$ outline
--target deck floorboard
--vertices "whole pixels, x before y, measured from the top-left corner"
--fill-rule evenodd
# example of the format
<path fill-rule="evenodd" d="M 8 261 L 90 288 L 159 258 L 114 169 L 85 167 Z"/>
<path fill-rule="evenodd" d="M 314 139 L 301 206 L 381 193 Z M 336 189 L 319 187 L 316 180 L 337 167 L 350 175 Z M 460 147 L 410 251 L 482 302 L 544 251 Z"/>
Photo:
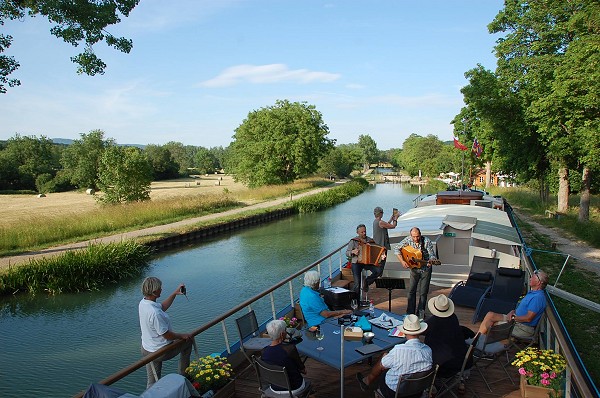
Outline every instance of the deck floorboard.
<path fill-rule="evenodd" d="M 511 366 L 507 369 L 513 378 L 514 386 L 507 378 L 499 363 L 495 363 L 485 371 L 487 381 L 502 380 L 491 385 L 492 392 L 489 391 L 480 375 L 476 370 L 472 369 L 471 375 L 466 384 L 467 390 L 465 394 L 459 396 L 467 398 L 475 397 L 488 398 L 499 397 L 516 398 L 520 397 L 518 381 L 518 373 L 516 367 Z M 306 377 L 312 381 L 314 393 L 311 397 L 318 398 L 340 397 L 340 391 L 339 370 L 311 359 L 307 359 L 306 363 L 307 373 Z M 363 392 L 359 387 L 356 377 L 356 372 L 366 373 L 370 372 L 370 366 L 366 363 L 352 365 L 346 369 L 344 376 L 344 396 L 360 398 L 374 396 L 373 392 Z M 248 367 L 236 377 L 236 398 L 259 398 L 258 383 L 253 368 Z M 455 311 L 461 324 L 477 332 L 480 323 L 472 324 L 473 309 L 456 306 Z M 406 295 L 406 290 L 393 290 L 392 295 L 392 312 L 399 314 L 405 313 L 407 300 Z M 374 284 L 369 293 L 369 298 L 376 302 L 376 307 L 388 311 L 388 290 L 375 288 Z M 450 288 L 442 288 L 431 285 L 429 297 L 442 293 L 449 295 Z M 510 352 L 511 360 L 516 351 Z M 451 397 L 451 393 L 444 396 Z M 486 363 L 480 360 L 480 364 Z"/>

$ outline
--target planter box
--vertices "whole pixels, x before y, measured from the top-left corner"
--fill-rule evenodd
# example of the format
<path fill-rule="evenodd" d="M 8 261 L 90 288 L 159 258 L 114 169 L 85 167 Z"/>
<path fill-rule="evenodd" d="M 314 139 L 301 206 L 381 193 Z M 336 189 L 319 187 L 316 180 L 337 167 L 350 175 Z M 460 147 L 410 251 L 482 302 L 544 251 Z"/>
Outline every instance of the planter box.
<path fill-rule="evenodd" d="M 211 390 L 201 395 L 201 398 L 235 398 L 235 384 L 234 380 L 230 380 L 226 385 L 215 392 Z"/>
<path fill-rule="evenodd" d="M 553 395 L 549 395 L 554 392 L 552 389 L 544 387 L 538 386 L 528 385 L 525 376 L 520 375 L 520 389 L 522 398 L 544 398 L 553 397 Z M 558 396 L 563 396 L 562 393 Z"/>

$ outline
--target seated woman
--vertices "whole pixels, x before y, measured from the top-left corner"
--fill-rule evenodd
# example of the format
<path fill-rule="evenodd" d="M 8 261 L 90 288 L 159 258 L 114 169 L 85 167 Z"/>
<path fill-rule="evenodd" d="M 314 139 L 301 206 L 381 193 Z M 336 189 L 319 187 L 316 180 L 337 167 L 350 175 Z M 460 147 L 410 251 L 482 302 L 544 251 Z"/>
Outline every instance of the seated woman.
<path fill-rule="evenodd" d="M 272 365 L 282 366 L 286 368 L 292 390 L 294 396 L 303 391 L 307 386 L 302 375 L 306 373 L 304 365 L 294 344 L 289 344 L 283 343 L 286 336 L 286 323 L 282 320 L 273 320 L 267 324 L 266 328 L 269 335 L 272 340 L 271 344 L 263 349 L 261 356 L 262 360 Z M 287 388 L 271 384 L 270 388 L 274 393 L 288 395 Z"/>
<path fill-rule="evenodd" d="M 308 328 L 314 328 L 323 322 L 327 318 L 340 316 L 353 313 L 351 310 L 340 310 L 334 311 L 330 310 L 321 296 L 318 290 L 320 285 L 320 279 L 318 271 L 311 270 L 306 273 L 304 277 L 304 286 L 300 293 L 299 302 Z"/>
<path fill-rule="evenodd" d="M 428 302 L 428 309 L 432 315 L 424 321 L 429 325 L 425 335 L 424 343 L 432 349 L 433 359 L 433 363 L 439 365 L 438 375 L 441 377 L 449 377 L 457 373 L 461 370 L 462 364 L 469 345 L 465 344 L 463 332 L 456 314 L 454 314 L 454 305 L 453 301 L 442 294 L 432 298 Z"/>

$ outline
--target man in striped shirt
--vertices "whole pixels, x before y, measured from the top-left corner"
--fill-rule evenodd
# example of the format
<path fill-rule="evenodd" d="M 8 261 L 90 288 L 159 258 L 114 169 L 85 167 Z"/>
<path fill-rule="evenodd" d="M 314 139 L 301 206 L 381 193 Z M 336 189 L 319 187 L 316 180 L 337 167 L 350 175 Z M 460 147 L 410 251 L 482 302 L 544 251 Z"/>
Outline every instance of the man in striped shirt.
<path fill-rule="evenodd" d="M 419 335 L 427 329 L 427 324 L 419 321 L 418 317 L 413 314 L 405 316 L 401 329 L 407 340 L 404 344 L 398 344 L 388 353 L 384 354 L 380 361 L 374 366 L 369 374 L 365 377 L 359 372 L 357 376 L 360 386 L 363 391 L 367 391 L 371 390 L 371 385 L 378 381 L 380 392 L 387 398 L 394 398 L 400 377 L 404 375 L 427 371 L 431 369 L 433 363 L 432 356 L 432 350 L 426 345 L 420 342 Z"/>

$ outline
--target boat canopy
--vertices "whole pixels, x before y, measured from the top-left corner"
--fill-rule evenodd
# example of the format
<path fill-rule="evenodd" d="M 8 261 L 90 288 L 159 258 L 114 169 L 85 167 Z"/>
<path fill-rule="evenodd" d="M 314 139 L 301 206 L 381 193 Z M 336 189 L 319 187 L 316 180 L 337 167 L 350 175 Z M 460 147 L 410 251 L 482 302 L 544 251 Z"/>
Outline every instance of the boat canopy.
<path fill-rule="evenodd" d="M 508 245 L 520 245 L 520 241 L 517 233 L 511 223 L 507 213 L 500 210 L 477 206 L 463 205 L 438 205 L 412 208 L 398 218 L 398 223 L 396 229 L 390 231 L 390 238 L 407 236 L 412 227 L 418 227 L 424 235 L 433 236 L 442 234 L 446 225 L 459 230 L 472 230 L 472 238 Z"/>

